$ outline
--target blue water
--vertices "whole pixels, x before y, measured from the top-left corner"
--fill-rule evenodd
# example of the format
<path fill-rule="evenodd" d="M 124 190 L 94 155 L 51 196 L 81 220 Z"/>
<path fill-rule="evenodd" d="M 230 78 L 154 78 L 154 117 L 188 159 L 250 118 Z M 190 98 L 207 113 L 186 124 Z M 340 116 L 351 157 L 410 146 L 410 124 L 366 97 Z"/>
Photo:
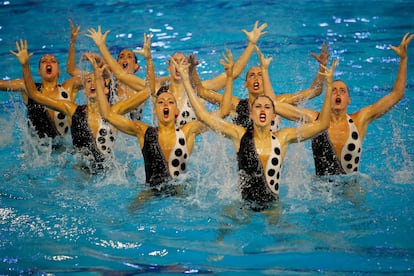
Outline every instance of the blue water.
<path fill-rule="evenodd" d="M 133 210 L 130 206 L 138 192 L 145 189 L 144 169 L 137 141 L 121 134 L 116 143 L 116 161 L 105 175 L 87 176 L 77 167 L 76 158 L 66 151 L 56 152 L 47 147 L 41 147 L 27 135 L 24 106 L 18 93 L 0 93 L 0 168 L 0 274 L 109 275 L 212 273 L 220 275 L 302 274 L 411 274 L 414 268 L 414 131 L 412 125 L 414 105 L 414 45 L 410 44 L 406 96 L 391 111 L 370 125 L 366 136 L 359 175 L 327 181 L 315 179 L 309 142 L 291 146 L 288 151 L 283 170 L 280 205 L 270 214 L 256 213 L 240 208 L 234 152 L 229 141 L 212 133 L 206 133 L 198 140 L 190 161 L 188 173 L 184 177 L 186 196 L 149 199 L 143 207 Z M 273 57 L 270 74 L 275 92 L 293 92 L 309 87 L 317 71 L 317 64 L 308 54 L 312 51 L 318 53 L 322 42 L 330 43 L 332 56 L 341 60 L 335 75 L 347 82 L 352 94 L 351 112 L 374 102 L 392 89 L 398 67 L 398 58 L 388 45 L 398 46 L 405 32 L 414 32 L 414 3 L 410 1 L 292 1 L 278 3 L 274 1 L 143 1 L 79 1 L 4 1 L 0 3 L 0 78 L 5 79 L 21 78 L 21 69 L 17 59 L 8 52 L 14 50 L 16 40 L 27 39 L 32 56 L 32 73 L 37 80 L 37 62 L 43 53 L 54 53 L 60 61 L 63 81 L 68 78 L 64 71 L 70 34 L 68 18 L 81 25 L 81 31 L 102 25 L 103 30 L 111 29 L 106 43 L 115 56 L 121 48 L 141 47 L 143 33 L 154 32 L 152 49 L 157 75 L 166 75 L 166 60 L 174 51 L 195 52 L 202 63 L 198 69 L 203 79 L 208 79 L 223 71 L 219 61 L 225 49 L 232 49 L 234 57 L 240 55 L 247 43 L 241 29 L 251 30 L 255 21 L 268 23 L 267 33 L 258 43 L 265 55 Z M 96 50 L 91 40 L 82 36 L 77 42 L 78 58 L 83 52 Z M 246 97 L 242 77 L 234 83 L 234 95 Z M 320 109 L 322 98 L 306 102 L 305 107 Z M 149 105 L 144 120 L 153 121 Z M 248 66 L 257 65 L 258 59 L 254 54 Z M 142 69 L 137 75 L 145 76 Z"/>

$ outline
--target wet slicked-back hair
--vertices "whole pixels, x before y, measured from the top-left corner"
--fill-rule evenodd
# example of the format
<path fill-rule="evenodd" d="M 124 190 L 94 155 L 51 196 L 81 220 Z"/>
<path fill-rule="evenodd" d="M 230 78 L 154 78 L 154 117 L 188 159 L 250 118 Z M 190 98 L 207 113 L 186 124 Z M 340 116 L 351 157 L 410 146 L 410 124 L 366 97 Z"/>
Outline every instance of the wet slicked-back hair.
<path fill-rule="evenodd" d="M 51 54 L 46 54 L 44 55 L 39 59 L 38 67 L 39 69 L 42 61 L 42 60 L 45 56 L 49 56 L 54 57 L 54 58 L 59 66 L 59 61 L 55 55 Z"/>
<path fill-rule="evenodd" d="M 126 51 L 131 51 L 133 53 L 134 59 L 136 64 L 138 64 L 138 60 L 137 56 L 133 50 L 129 49 L 124 49 L 120 51 L 117 57 L 117 61 L 118 61 L 120 56 L 122 52 L 128 50 Z"/>
<path fill-rule="evenodd" d="M 345 86 L 347 90 L 349 97 L 350 95 L 350 91 L 348 86 L 345 81 L 344 81 L 340 79 L 337 79 L 333 80 L 333 83 L 336 82 L 342 82 Z"/>
<path fill-rule="evenodd" d="M 269 96 L 265 95 L 259 95 L 255 97 L 250 106 L 250 108 L 251 110 L 254 104 L 258 98 L 265 98 L 269 99 L 269 100 L 271 103 L 274 113 L 276 113 L 276 110 L 275 105 L 273 101 Z"/>

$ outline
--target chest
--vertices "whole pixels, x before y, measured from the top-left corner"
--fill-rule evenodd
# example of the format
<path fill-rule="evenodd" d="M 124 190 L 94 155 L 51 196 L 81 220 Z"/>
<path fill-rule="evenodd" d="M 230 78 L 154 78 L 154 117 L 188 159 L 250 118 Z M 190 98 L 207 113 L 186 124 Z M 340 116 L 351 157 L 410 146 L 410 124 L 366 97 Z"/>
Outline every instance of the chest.
<path fill-rule="evenodd" d="M 347 141 L 349 136 L 349 126 L 347 121 L 346 120 L 342 120 L 334 123 L 332 121 L 328 130 L 329 137 L 337 155 L 340 156 L 343 147 Z"/>
<path fill-rule="evenodd" d="M 255 138 L 254 140 L 255 148 L 260 160 L 263 167 L 265 168 L 271 152 L 272 152 L 273 148 L 270 136 L 269 138 L 263 139 L 259 139 Z"/>
<path fill-rule="evenodd" d="M 161 150 L 163 154 L 167 161 L 169 160 L 169 155 L 170 157 L 171 151 L 175 148 L 176 142 L 176 133 L 174 132 L 170 132 L 172 133 L 165 134 L 159 133 L 158 140 Z"/>
<path fill-rule="evenodd" d="M 101 123 L 101 117 L 99 113 L 92 112 L 88 112 L 88 121 L 89 127 L 92 132 L 94 138 L 96 138 L 97 133 Z"/>

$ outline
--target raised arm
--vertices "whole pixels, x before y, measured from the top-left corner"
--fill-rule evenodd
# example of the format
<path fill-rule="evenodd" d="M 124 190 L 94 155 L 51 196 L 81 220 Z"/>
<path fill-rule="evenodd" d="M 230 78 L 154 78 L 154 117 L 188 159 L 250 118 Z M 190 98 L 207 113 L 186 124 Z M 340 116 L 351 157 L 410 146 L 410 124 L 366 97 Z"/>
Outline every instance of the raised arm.
<path fill-rule="evenodd" d="M 287 144 L 294 143 L 306 140 L 313 137 L 329 127 L 330 120 L 331 106 L 332 84 L 334 71 L 337 64 L 337 60 L 334 60 L 331 68 L 324 67 L 325 72 L 319 72 L 326 77 L 326 91 L 322 108 L 318 119 L 312 122 L 308 123 L 302 125 L 297 128 L 287 128 L 280 131 L 281 136 L 286 145 Z"/>
<path fill-rule="evenodd" d="M 400 59 L 400 63 L 398 71 L 394 85 L 392 91 L 388 94 L 383 97 L 375 103 L 362 109 L 356 113 L 357 119 L 358 128 L 362 133 L 360 134 L 364 136 L 364 135 L 369 123 L 385 114 L 388 111 L 403 98 L 406 83 L 407 75 L 407 49 L 410 42 L 413 38 L 414 34 L 409 35 L 407 32 L 402 39 L 401 43 L 398 47 L 390 46 L 391 49 L 398 55 Z"/>
<path fill-rule="evenodd" d="M 106 45 L 106 38 L 110 31 L 111 30 L 107 30 L 103 35 L 101 30 L 101 26 L 98 26 L 98 31 L 93 28 L 88 29 L 88 34 L 84 35 L 92 39 L 98 48 L 102 56 L 105 61 L 109 66 L 111 70 L 118 80 L 124 83 L 133 89 L 137 91 L 144 89 L 146 84 L 144 80 L 133 74 L 130 74 L 124 71 L 117 61 L 110 53 Z"/>
<path fill-rule="evenodd" d="M 76 53 L 75 46 L 77 38 L 80 33 L 80 25 L 76 25 L 75 27 L 71 19 L 69 19 L 70 30 L 71 32 L 70 42 L 68 54 L 66 67 L 66 71 L 69 75 L 73 76 L 80 75 L 82 70 L 78 68 L 76 64 Z"/>
<path fill-rule="evenodd" d="M 256 45 L 256 51 L 258 55 L 260 61 L 261 69 L 263 80 L 264 94 L 272 99 L 274 102 L 277 114 L 289 120 L 294 121 L 299 121 L 310 122 L 315 120 L 318 113 L 315 111 L 303 108 L 298 108 L 290 104 L 278 101 L 278 97 L 275 96 L 269 76 L 268 69 L 269 65 L 273 58 L 265 58 L 263 54 Z"/>
<path fill-rule="evenodd" d="M 28 45 L 27 41 L 20 40 L 20 44 L 16 42 L 17 51 L 9 51 L 17 57 L 22 67 L 24 83 L 29 96 L 31 98 L 36 102 L 40 104 L 44 105 L 51 109 L 70 115 L 72 114 L 76 108 L 75 104 L 69 101 L 63 100 L 59 100 L 46 96 L 43 94 L 38 92 L 37 88 L 32 76 L 30 68 L 30 58 L 34 53 L 28 53 Z"/>
<path fill-rule="evenodd" d="M 137 53 L 144 57 L 146 61 L 146 87 L 153 96 L 156 93 L 155 88 L 155 73 L 154 66 L 152 58 L 151 49 L 151 42 L 152 34 L 151 32 L 148 36 L 144 33 L 143 39 L 144 41 L 143 48 L 140 50 L 133 50 L 133 52 Z"/>
<path fill-rule="evenodd" d="M 111 107 L 112 111 L 120 114 L 124 114 L 129 112 L 135 108 L 139 106 L 149 98 L 149 96 L 155 94 L 155 76 L 154 69 L 150 47 L 151 40 L 152 34 L 147 37 L 144 33 L 144 45 L 143 49 L 139 50 L 135 50 L 133 51 L 141 55 L 146 59 L 147 69 L 146 71 L 147 75 L 146 77 L 147 83 L 146 87 L 142 90 L 136 93 L 131 97 L 125 100 L 118 102 Z"/>
<path fill-rule="evenodd" d="M 207 101 L 214 104 L 222 105 L 223 99 L 225 92 L 222 94 L 204 87 L 202 82 L 197 73 L 196 67 L 198 64 L 195 54 L 189 56 L 190 67 L 189 69 L 191 82 L 196 89 L 198 96 Z M 240 99 L 232 95 L 231 91 L 230 106 L 230 111 L 235 110 L 240 100 Z M 226 84 L 231 81 L 227 78 L 226 78 Z M 223 59 L 219 62 L 223 64 Z M 224 117 L 228 115 L 224 115 Z"/>
<path fill-rule="evenodd" d="M 255 48 L 257 54 L 259 58 L 262 73 L 264 94 L 269 97 L 275 101 L 275 95 L 270 79 L 268 69 L 269 65 L 272 60 L 272 57 L 266 59 L 257 45 Z"/>
<path fill-rule="evenodd" d="M 267 23 L 263 23 L 263 24 L 259 26 L 259 22 L 257 20 L 254 25 L 253 30 L 249 32 L 244 29 L 241 30 L 247 36 L 248 42 L 247 46 L 243 52 L 234 65 L 233 72 L 233 79 L 237 78 L 242 73 L 248 62 L 253 52 L 258 41 L 261 36 L 267 33 L 267 32 L 262 31 L 267 27 Z M 221 89 L 225 86 L 226 82 L 226 73 L 223 73 L 210 80 L 203 81 L 204 87 L 211 90 L 217 91 Z"/>
<path fill-rule="evenodd" d="M 201 102 L 196 95 L 194 90 L 189 80 L 189 75 L 188 71 L 189 63 L 188 65 L 184 59 L 178 64 L 174 59 L 172 61 L 180 74 L 183 81 L 184 86 L 191 104 L 195 112 L 198 119 L 203 123 L 212 129 L 232 139 L 236 144 L 240 139 L 240 138 L 245 131 L 244 128 L 235 125 L 217 116 L 210 114 L 205 107 Z"/>
<path fill-rule="evenodd" d="M 281 94 L 276 97 L 276 101 L 283 102 L 297 105 L 305 100 L 311 99 L 321 94 L 323 90 L 323 86 L 325 79 L 325 75 L 319 73 L 324 71 L 324 67 L 328 64 L 330 54 L 329 53 L 329 44 L 327 47 L 323 42 L 321 49 L 321 53 L 318 55 L 311 53 L 311 56 L 315 58 L 319 63 L 319 69 L 316 75 L 310 88 L 302 90 L 293 94 L 285 93 L 287 94 Z"/>
<path fill-rule="evenodd" d="M 95 60 L 86 54 L 86 58 L 88 58 L 92 65 L 96 82 L 96 86 L 97 98 L 100 111 L 101 115 L 113 125 L 118 129 L 123 132 L 130 135 L 135 136 L 139 139 L 141 147 L 143 146 L 143 134 L 145 133 L 146 127 L 144 123 L 138 121 L 134 121 L 130 120 L 123 116 L 113 111 L 112 110 L 110 105 L 104 92 L 104 82 L 103 75 L 104 67 L 99 67 Z"/>

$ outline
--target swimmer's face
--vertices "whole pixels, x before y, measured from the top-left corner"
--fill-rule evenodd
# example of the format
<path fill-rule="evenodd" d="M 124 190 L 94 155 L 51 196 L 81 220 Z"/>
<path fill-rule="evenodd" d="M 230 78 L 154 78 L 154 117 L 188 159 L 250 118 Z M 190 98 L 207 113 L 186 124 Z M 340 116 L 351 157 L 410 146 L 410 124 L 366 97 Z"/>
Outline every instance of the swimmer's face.
<path fill-rule="evenodd" d="M 175 98 L 170 92 L 162 92 L 157 98 L 155 102 L 154 112 L 157 116 L 159 122 L 167 123 L 171 122 L 175 122 L 176 117 L 178 116 L 178 112 L 179 112 Z"/>
<path fill-rule="evenodd" d="M 128 49 L 123 49 L 118 56 L 118 63 L 122 68 L 124 71 L 130 74 L 137 72 L 140 67 L 138 63 L 135 55 L 133 51 Z"/>
<path fill-rule="evenodd" d="M 262 94 L 263 92 L 263 80 L 262 71 L 260 67 L 255 66 L 250 68 L 246 75 L 245 86 L 248 91 L 248 93 L 256 96 Z"/>
<path fill-rule="evenodd" d="M 176 80 L 180 80 L 181 78 L 180 74 L 179 74 L 174 65 L 171 61 L 169 63 L 168 70 L 170 74 L 171 77 Z M 172 59 L 177 63 L 179 64 L 180 63 L 184 60 L 187 59 L 185 55 L 182 53 L 178 53 L 180 52 L 176 53 L 170 58 Z"/>
<path fill-rule="evenodd" d="M 55 56 L 47 54 L 42 57 L 39 62 L 39 73 L 42 77 L 43 78 L 49 81 L 52 81 L 58 78 L 60 73 L 59 66 L 58 62 Z"/>
<path fill-rule="evenodd" d="M 273 103 L 268 97 L 262 96 L 258 96 L 253 102 L 251 107 L 250 116 L 256 126 L 262 126 L 260 127 L 270 126 L 272 122 L 275 118 L 275 111 Z"/>
<path fill-rule="evenodd" d="M 342 81 L 334 81 L 332 85 L 331 107 L 332 110 L 341 110 L 346 109 L 346 108 L 350 103 L 350 98 L 348 88 L 344 82 Z"/>
<path fill-rule="evenodd" d="M 84 93 L 85 95 L 88 99 L 93 98 L 93 99 L 96 98 L 96 84 L 94 74 L 90 73 L 91 74 L 87 74 L 84 80 Z"/>
<path fill-rule="evenodd" d="M 96 99 L 97 95 L 97 90 L 96 81 L 95 77 L 93 73 L 88 73 L 90 74 L 87 74 L 83 82 L 84 84 L 84 93 L 87 99 L 92 100 Z M 108 90 L 104 85 L 104 94 L 108 95 Z"/>

